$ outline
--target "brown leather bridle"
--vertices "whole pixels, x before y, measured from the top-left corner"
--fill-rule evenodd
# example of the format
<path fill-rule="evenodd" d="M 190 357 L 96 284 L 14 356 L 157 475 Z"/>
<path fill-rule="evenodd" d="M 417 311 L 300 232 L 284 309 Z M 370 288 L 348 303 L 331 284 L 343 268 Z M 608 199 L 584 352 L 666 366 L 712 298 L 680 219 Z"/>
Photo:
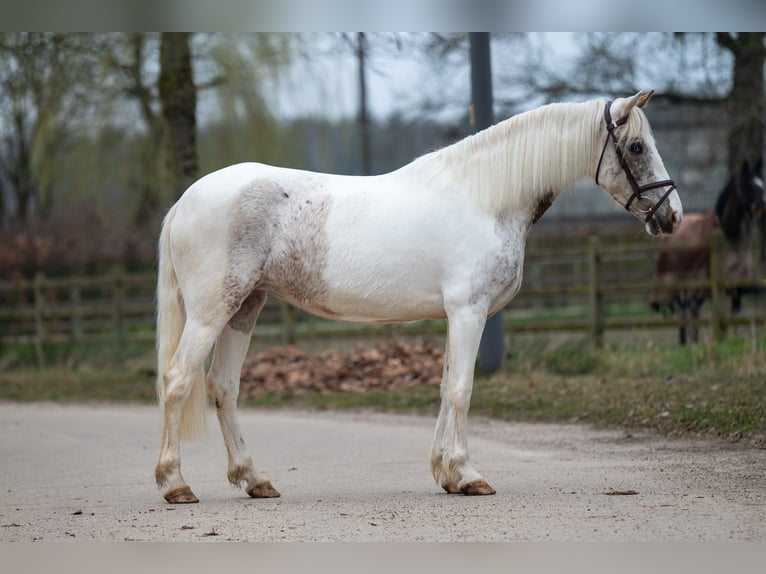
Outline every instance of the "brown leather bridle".
<path fill-rule="evenodd" d="M 625 157 L 618 144 L 618 139 L 615 133 L 616 128 L 623 125 L 627 122 L 627 116 L 613 122 L 610 111 L 611 101 L 606 103 L 604 118 L 606 124 L 607 134 L 598 164 L 595 179 L 597 186 L 599 183 L 599 175 L 606 148 L 611 138 L 621 167 L 627 179 L 633 190 L 633 193 L 624 206 L 626 210 L 630 210 L 630 207 L 634 200 L 639 200 L 644 199 L 641 194 L 646 191 L 667 186 L 671 186 L 650 209 L 646 211 L 645 223 L 649 222 L 663 203 L 676 188 L 674 181 L 669 179 L 655 182 L 640 186 L 631 171 L 626 161 Z"/>

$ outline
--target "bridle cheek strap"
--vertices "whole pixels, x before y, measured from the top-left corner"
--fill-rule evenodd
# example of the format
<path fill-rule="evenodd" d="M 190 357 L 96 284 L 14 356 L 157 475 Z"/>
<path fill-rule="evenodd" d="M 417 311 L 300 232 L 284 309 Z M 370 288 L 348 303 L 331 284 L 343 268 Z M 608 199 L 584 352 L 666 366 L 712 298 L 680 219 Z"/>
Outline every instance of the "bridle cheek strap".
<path fill-rule="evenodd" d="M 650 190 L 670 186 L 667 190 L 655 204 L 647 211 L 643 222 L 648 223 L 653 217 L 662 204 L 676 188 L 673 180 L 668 179 L 655 182 L 640 186 L 631 171 L 619 146 L 618 139 L 615 133 L 615 129 L 623 125 L 627 122 L 627 116 L 615 121 L 612 120 L 610 111 L 611 101 L 606 103 L 604 118 L 606 124 L 607 134 L 600 156 L 597 168 L 595 180 L 597 185 L 599 185 L 599 175 L 606 149 L 610 140 L 613 142 L 614 148 L 621 167 L 633 191 L 633 193 L 624 206 L 626 210 L 630 210 L 630 207 L 634 201 L 643 199 L 642 193 Z"/>

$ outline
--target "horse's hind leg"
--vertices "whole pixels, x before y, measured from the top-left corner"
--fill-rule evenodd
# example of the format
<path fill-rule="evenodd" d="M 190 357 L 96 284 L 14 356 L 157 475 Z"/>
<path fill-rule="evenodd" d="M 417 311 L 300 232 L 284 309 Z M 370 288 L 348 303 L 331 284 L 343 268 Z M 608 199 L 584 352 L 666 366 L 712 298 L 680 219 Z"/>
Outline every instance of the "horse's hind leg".
<path fill-rule="evenodd" d="M 280 496 L 279 492 L 273 488 L 269 480 L 256 471 L 253 461 L 246 449 L 245 443 L 236 416 L 236 409 L 242 365 L 249 346 L 252 331 L 257 317 L 266 301 L 266 292 L 255 291 L 248 297 L 217 339 L 210 369 L 207 378 L 208 389 L 215 402 L 216 411 L 228 456 L 228 480 L 237 487 L 245 485 L 246 491 L 253 498 L 271 498 Z"/>
<path fill-rule="evenodd" d="M 160 453 L 155 472 L 157 484 L 165 488 L 164 497 L 169 503 L 192 503 L 199 502 L 180 473 L 180 449 L 182 414 L 187 415 L 184 411 L 184 406 L 195 385 L 202 385 L 204 363 L 212 347 L 219 330 L 216 326 L 188 317 L 177 349 L 171 361 L 169 370 L 164 374 L 163 429 Z M 197 413 L 188 413 L 204 416 L 204 410 Z"/>

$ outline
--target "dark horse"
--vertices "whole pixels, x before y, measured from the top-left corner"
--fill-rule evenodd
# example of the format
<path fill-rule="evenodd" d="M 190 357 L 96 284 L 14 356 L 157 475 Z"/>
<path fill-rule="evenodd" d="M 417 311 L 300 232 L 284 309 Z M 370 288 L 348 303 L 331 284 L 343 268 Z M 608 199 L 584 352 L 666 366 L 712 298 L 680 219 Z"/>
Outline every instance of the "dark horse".
<path fill-rule="evenodd" d="M 671 311 L 678 309 L 681 317 L 679 340 L 682 345 L 688 341 L 694 343 L 698 342 L 698 329 L 696 324 L 687 326 L 686 319 L 698 320 L 702 303 L 710 296 L 710 289 L 677 287 L 677 282 L 700 280 L 710 277 L 710 237 L 716 227 L 721 230 L 726 246 L 723 259 L 723 272 L 727 278 L 739 279 L 749 277 L 753 269 L 752 241 L 754 232 L 760 232 L 760 241 L 763 242 L 764 211 L 764 186 L 762 176 L 763 161 L 759 161 L 753 170 L 745 161 L 739 173 L 732 174 L 728 182 L 720 194 L 713 210 L 702 213 L 687 213 L 676 233 L 661 240 L 669 246 L 684 246 L 684 251 L 660 251 L 656 269 L 657 290 L 652 294 L 650 305 L 654 310 Z M 736 313 L 741 308 L 741 298 L 745 290 L 741 288 L 734 288 L 726 292 L 731 297 L 731 312 Z"/>

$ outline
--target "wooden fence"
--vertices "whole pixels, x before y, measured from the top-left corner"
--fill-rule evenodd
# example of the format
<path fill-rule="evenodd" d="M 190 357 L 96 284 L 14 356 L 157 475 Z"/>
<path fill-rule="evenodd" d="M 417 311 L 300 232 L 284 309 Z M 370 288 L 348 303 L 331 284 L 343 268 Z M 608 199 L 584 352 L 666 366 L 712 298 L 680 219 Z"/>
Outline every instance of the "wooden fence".
<path fill-rule="evenodd" d="M 506 331 L 510 333 L 566 331 L 586 332 L 595 346 L 602 345 L 605 331 L 619 329 L 650 329 L 676 327 L 679 320 L 649 311 L 649 293 L 655 289 L 654 271 L 659 245 L 653 241 L 622 243 L 591 237 L 586 242 L 567 247 L 529 249 L 526 257 L 523 288 L 505 312 Z M 153 273 L 126 273 L 119 269 L 110 274 L 91 277 L 48 278 L 39 273 L 33 280 L 0 282 L 0 345 L 33 345 L 39 365 L 45 363 L 47 347 L 54 344 L 111 343 L 119 349 L 127 342 L 154 344 L 154 294 L 156 278 Z M 378 325 L 362 326 L 341 324 L 312 317 L 271 297 L 258 322 L 254 335 L 256 341 L 287 343 L 316 338 L 380 337 L 392 335 L 392 327 Z M 765 287 L 764 279 L 734 281 L 721 274 L 721 241 L 718 237 L 711 242 L 711 277 L 703 281 L 677 283 L 677 287 L 710 289 L 711 300 L 697 324 L 711 328 L 716 339 L 723 337 L 726 326 L 743 323 L 763 327 L 766 315 L 763 297 L 757 297 L 744 315 L 732 316 L 726 311 L 725 290 L 734 287 Z M 445 321 L 424 321 L 393 328 L 402 335 L 441 335 L 445 330 Z"/>
<path fill-rule="evenodd" d="M 659 329 L 678 328 L 682 325 L 680 317 L 651 311 L 649 307 L 650 295 L 661 286 L 655 279 L 656 260 L 661 249 L 681 252 L 699 248 L 679 246 L 667 247 L 655 242 L 613 243 L 591 235 L 585 245 L 533 251 L 526 256 L 524 286 L 509 307 L 505 330 L 513 332 L 576 331 L 587 333 L 595 346 L 601 346 L 606 330 Z M 710 239 L 710 277 L 703 280 L 679 280 L 673 283 L 673 289 L 706 289 L 711 296 L 698 320 L 684 319 L 683 324 L 711 328 L 714 340 L 721 341 L 727 327 L 737 325 L 766 326 L 766 301 L 764 297 L 766 283 L 757 264 L 753 279 L 727 277 L 723 271 L 724 242 L 719 233 Z M 734 315 L 729 312 L 726 291 L 734 288 L 746 288 L 760 294 L 750 300 L 744 312 Z M 545 269 L 554 266 L 552 281 L 544 281 Z M 547 315 L 534 309 L 551 308 Z"/>

